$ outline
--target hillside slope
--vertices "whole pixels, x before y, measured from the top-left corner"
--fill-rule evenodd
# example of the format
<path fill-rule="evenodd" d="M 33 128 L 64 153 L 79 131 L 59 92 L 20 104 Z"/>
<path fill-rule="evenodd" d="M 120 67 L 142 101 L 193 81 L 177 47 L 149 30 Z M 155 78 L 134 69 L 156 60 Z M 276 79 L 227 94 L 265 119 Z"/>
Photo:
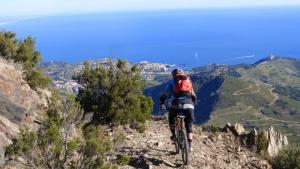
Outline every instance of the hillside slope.
<path fill-rule="evenodd" d="M 267 161 L 263 159 L 256 154 L 241 146 L 236 138 L 230 133 L 222 133 L 215 134 L 196 130 L 196 132 L 193 147 L 194 147 L 194 151 L 190 153 L 190 164 L 188 168 L 199 168 L 206 169 L 221 168 L 226 169 L 241 168 L 248 169 L 256 168 L 267 169 L 271 168 Z M 165 168 L 184 168 L 182 165 L 181 156 L 174 153 L 175 148 L 169 138 L 170 135 L 167 122 L 165 121 L 149 121 L 147 124 L 147 130 L 143 133 L 132 132 L 128 134 L 125 142 L 119 150 L 123 154 L 125 153 L 129 155 L 131 159 L 128 165 L 120 167 L 121 169 L 140 168 L 167 169 Z"/>
<path fill-rule="evenodd" d="M 218 103 L 212 112 L 209 121 L 209 123 L 220 125 L 224 125 L 224 123 L 230 119 L 233 122 L 238 122 L 243 124 L 249 128 L 253 127 L 264 128 L 271 126 L 271 125 L 287 134 L 292 142 L 298 142 L 300 133 L 300 99 L 298 98 L 300 94 L 300 61 L 295 59 L 271 57 L 248 67 L 242 66 L 235 68 L 235 71 L 241 75 L 237 78 L 226 75 L 224 82 L 218 91 L 219 97 Z"/>

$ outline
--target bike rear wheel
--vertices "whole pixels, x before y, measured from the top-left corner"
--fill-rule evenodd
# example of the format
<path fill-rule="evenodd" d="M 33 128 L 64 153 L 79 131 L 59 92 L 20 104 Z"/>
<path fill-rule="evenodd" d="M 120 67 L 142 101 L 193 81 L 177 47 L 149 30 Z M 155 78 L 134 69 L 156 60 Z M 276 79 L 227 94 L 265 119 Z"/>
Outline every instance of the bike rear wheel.
<path fill-rule="evenodd" d="M 184 131 L 180 131 L 179 135 L 180 137 L 180 146 L 182 158 L 184 165 L 188 165 L 189 161 L 188 152 L 188 144 L 187 137 Z"/>

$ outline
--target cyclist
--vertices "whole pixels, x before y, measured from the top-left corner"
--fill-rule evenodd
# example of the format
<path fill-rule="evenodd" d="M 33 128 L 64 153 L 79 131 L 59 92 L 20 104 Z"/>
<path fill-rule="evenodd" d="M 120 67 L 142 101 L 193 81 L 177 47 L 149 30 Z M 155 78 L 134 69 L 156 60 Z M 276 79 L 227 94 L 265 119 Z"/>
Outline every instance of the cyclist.
<path fill-rule="evenodd" d="M 194 105 L 196 100 L 196 96 L 193 89 L 192 84 L 190 77 L 185 74 L 182 70 L 178 69 L 174 69 L 172 72 L 173 79 L 168 81 L 166 85 L 163 93 L 160 98 L 160 104 L 162 109 L 164 107 L 164 103 L 167 97 L 172 98 L 171 106 L 169 109 L 169 126 L 172 134 L 170 138 L 174 142 L 176 138 L 175 131 L 175 119 L 180 112 L 184 113 L 185 119 L 185 126 L 187 134 L 188 140 L 189 151 L 193 151 L 192 146 L 193 133 L 192 124 L 194 120 Z"/>

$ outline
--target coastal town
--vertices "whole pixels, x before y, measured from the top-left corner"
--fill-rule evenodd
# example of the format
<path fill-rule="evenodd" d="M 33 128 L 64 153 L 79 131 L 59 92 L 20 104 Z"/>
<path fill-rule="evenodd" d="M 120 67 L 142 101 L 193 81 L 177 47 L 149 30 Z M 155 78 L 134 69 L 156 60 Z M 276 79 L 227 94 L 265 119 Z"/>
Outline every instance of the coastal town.
<path fill-rule="evenodd" d="M 84 63 L 76 64 L 71 64 L 67 63 L 50 61 L 51 62 L 43 63 L 42 67 L 51 78 L 52 76 L 52 86 L 57 89 L 61 89 L 66 90 L 69 92 L 75 93 L 79 90 L 78 89 L 80 86 L 76 81 L 72 79 L 72 77 L 81 71 Z M 171 70 L 177 65 L 172 64 L 154 63 L 146 61 L 140 61 L 142 62 L 134 63 L 129 63 L 129 66 L 132 66 L 133 64 L 137 64 L 141 71 L 142 78 L 147 81 L 149 81 L 153 80 L 158 76 L 165 76 L 170 75 Z M 93 60 L 87 61 L 90 63 L 91 67 L 95 67 L 100 64 L 101 65 L 105 67 L 109 66 L 111 61 L 114 65 L 117 61 L 108 58 L 104 58 L 102 59 Z"/>

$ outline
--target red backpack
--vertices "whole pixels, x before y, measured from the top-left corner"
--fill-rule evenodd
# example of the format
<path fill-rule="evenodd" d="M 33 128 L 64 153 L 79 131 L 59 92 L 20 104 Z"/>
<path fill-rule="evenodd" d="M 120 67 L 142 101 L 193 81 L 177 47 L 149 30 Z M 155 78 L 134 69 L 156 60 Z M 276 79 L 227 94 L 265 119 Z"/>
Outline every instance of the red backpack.
<path fill-rule="evenodd" d="M 187 74 L 181 73 L 176 75 L 174 80 L 175 82 L 174 86 L 174 90 L 175 96 L 179 97 L 184 96 L 190 96 L 192 93 L 193 89 L 192 82 L 190 78 Z"/>

